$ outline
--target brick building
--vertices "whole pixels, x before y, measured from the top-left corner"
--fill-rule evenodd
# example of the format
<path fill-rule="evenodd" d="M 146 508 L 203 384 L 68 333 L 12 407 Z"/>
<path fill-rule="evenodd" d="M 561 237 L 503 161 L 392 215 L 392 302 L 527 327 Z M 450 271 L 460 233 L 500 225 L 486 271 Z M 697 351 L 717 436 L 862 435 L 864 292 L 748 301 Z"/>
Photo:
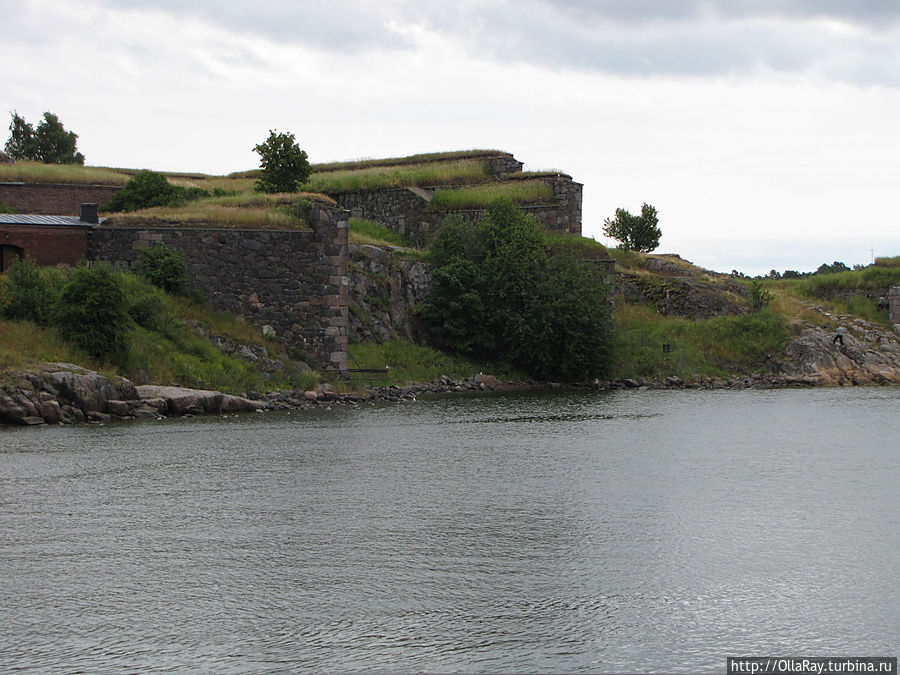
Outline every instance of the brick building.
<path fill-rule="evenodd" d="M 0 214 L 0 273 L 4 272 L 17 258 L 28 257 L 40 266 L 73 265 L 86 258 L 88 233 L 98 224 L 97 204 L 83 204 L 81 216 L 61 216 L 22 214 Z"/>

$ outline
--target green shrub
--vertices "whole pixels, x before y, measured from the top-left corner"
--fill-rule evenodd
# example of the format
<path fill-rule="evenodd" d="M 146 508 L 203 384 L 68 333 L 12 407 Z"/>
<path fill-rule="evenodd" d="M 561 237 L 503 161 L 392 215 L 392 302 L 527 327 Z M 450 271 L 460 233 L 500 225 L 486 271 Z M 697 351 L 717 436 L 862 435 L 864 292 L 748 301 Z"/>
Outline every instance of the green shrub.
<path fill-rule="evenodd" d="M 118 273 L 118 282 L 125 296 L 127 306 L 126 310 L 129 317 L 138 325 L 148 329 L 160 332 L 164 330 L 168 317 L 167 299 L 166 294 L 144 277 L 129 273 Z"/>
<path fill-rule="evenodd" d="M 64 338 L 93 357 L 110 360 L 115 363 L 122 363 L 127 356 L 130 325 L 128 314 L 128 304 L 117 277 L 108 265 L 100 264 L 92 268 L 78 267 L 72 273 L 59 298 L 57 314 L 58 327 Z"/>
<path fill-rule="evenodd" d="M 189 281 L 186 261 L 183 255 L 179 252 L 163 245 L 158 245 L 141 249 L 139 253 L 139 268 L 140 274 L 157 287 L 169 293 L 184 295 L 189 290 Z"/>
<path fill-rule="evenodd" d="M 7 214 L 12 214 L 19 213 L 17 209 L 1 201 L 0 202 L 0 213 Z"/>
<path fill-rule="evenodd" d="M 50 326 L 53 322 L 56 303 L 64 283 L 63 272 L 56 268 L 40 268 L 28 259 L 21 259 L 16 261 L 4 275 L 8 291 L 8 303 L 4 311 L 5 316 L 12 319 L 30 320 L 42 326 Z"/>
<path fill-rule="evenodd" d="M 761 310 L 770 303 L 773 297 L 770 291 L 764 287 L 762 281 L 756 280 L 750 283 L 749 301 L 751 308 L 755 311 Z"/>
<path fill-rule="evenodd" d="M 102 210 L 106 212 L 125 212 L 148 208 L 180 205 L 189 201 L 209 197 L 209 191 L 194 187 L 190 188 L 172 185 L 163 174 L 151 171 L 141 171 L 133 176 L 117 194 L 103 204 Z"/>

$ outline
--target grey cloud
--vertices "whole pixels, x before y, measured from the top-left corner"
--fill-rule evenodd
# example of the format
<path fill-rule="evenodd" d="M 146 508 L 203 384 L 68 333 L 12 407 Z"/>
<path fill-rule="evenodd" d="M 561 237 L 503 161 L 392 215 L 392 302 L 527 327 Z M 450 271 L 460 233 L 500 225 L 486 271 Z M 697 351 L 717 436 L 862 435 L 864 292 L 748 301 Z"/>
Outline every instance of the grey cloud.
<path fill-rule="evenodd" d="M 226 0 L 101 0 L 108 8 L 155 9 L 187 18 L 197 18 L 229 29 L 256 34 L 278 42 L 301 43 L 349 54 L 410 49 L 414 46 L 391 28 L 390 24 L 423 26 L 463 43 L 471 53 L 506 61 L 538 63 L 551 67 L 627 75 L 713 76 L 767 71 L 812 73 L 827 79 L 900 85 L 900 38 L 900 3 L 881 0 L 522 0 L 456 0 L 452 2 L 421 2 L 417 0 L 332 0 L 328 2 L 273 0 L 256 4 Z M 825 20 L 845 26 L 849 30 L 825 30 Z"/>

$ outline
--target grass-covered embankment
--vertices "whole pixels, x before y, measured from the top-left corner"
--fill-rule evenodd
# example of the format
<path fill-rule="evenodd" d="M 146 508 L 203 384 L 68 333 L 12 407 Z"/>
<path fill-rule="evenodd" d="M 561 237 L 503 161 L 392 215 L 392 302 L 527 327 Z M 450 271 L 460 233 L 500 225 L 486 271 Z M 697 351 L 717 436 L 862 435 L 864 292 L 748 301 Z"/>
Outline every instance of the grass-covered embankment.
<path fill-rule="evenodd" d="M 136 381 L 208 389 L 234 393 L 284 388 L 307 388 L 316 385 L 316 376 L 300 371 L 298 364 L 279 342 L 264 338 L 256 328 L 233 316 L 208 309 L 201 300 L 164 292 L 139 275 L 115 270 L 39 269 L 20 263 L 0 279 L 0 370 L 8 377 L 46 363 L 70 363 L 111 375 L 121 375 Z M 102 305 L 94 324 L 78 315 L 67 321 L 67 294 L 78 278 L 91 273 L 110 286 L 101 292 L 122 299 L 109 303 L 97 293 L 77 309 L 90 313 Z M 258 368 L 256 362 L 231 356 L 213 345 L 212 338 L 224 345 L 246 346 L 268 364 L 265 371 Z M 112 338 L 101 318 L 111 316 L 107 307 L 118 305 Z M 114 346 L 106 351 L 94 348 L 99 344 Z"/>

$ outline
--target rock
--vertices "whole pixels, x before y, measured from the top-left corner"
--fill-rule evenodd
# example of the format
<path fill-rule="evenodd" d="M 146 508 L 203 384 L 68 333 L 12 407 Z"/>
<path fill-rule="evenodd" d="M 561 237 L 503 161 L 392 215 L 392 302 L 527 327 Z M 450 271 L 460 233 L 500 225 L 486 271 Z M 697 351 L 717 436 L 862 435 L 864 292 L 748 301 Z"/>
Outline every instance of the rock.
<path fill-rule="evenodd" d="M 104 376 L 87 371 L 81 373 L 66 371 L 61 371 L 49 374 L 49 382 L 58 393 L 57 396 L 86 413 L 93 411 L 105 412 L 109 400 L 116 397 L 115 391 L 108 379 Z"/>
<path fill-rule="evenodd" d="M 122 377 L 115 377 L 111 383 L 114 391 L 116 395 L 116 399 L 124 401 L 131 401 L 139 399 L 135 384 L 126 378 Z"/>
<path fill-rule="evenodd" d="M 24 419 L 29 416 L 28 412 L 23 406 L 19 405 L 11 398 L 7 396 L 0 396 L 0 422 L 8 424 L 25 424 Z"/>
<path fill-rule="evenodd" d="M 23 418 L 21 423 L 24 425 L 28 425 L 32 426 L 41 425 L 45 424 L 45 420 L 39 416 L 27 416 Z"/>
<path fill-rule="evenodd" d="M 92 422 L 101 423 L 106 423 L 110 421 L 112 416 L 109 414 L 97 411 L 91 411 L 87 413 L 87 419 Z"/>
<path fill-rule="evenodd" d="M 304 396 L 305 400 L 310 401 L 314 401 L 318 399 L 318 393 L 314 390 L 309 390 L 304 392 L 303 396 Z"/>
<path fill-rule="evenodd" d="M 634 379 L 628 378 L 622 380 L 622 384 L 627 388 L 637 388 L 641 386 L 639 382 Z"/>
<path fill-rule="evenodd" d="M 60 405 L 57 400 L 45 400 L 35 404 L 38 413 L 47 423 L 54 424 L 63 421 L 62 413 Z"/>
<path fill-rule="evenodd" d="M 157 397 L 155 398 L 146 398 L 142 400 L 142 405 L 151 409 L 158 415 L 166 415 L 168 412 L 168 404 L 165 398 Z"/>
<path fill-rule="evenodd" d="M 120 400 L 110 400 L 108 403 L 108 411 L 113 415 L 124 417 L 131 415 L 132 407 L 128 401 Z"/>
<path fill-rule="evenodd" d="M 483 389 L 495 390 L 498 386 L 498 382 L 496 377 L 492 375 L 486 375 L 482 373 L 478 373 L 473 379 L 476 385 Z"/>
<path fill-rule="evenodd" d="M 234 412 L 253 411 L 269 407 L 268 403 L 260 401 L 253 401 L 246 398 L 224 394 L 220 392 L 168 386 L 143 385 L 136 388 L 139 395 L 146 403 L 152 406 L 155 399 L 163 399 L 169 414 L 181 415 L 207 413 Z"/>

